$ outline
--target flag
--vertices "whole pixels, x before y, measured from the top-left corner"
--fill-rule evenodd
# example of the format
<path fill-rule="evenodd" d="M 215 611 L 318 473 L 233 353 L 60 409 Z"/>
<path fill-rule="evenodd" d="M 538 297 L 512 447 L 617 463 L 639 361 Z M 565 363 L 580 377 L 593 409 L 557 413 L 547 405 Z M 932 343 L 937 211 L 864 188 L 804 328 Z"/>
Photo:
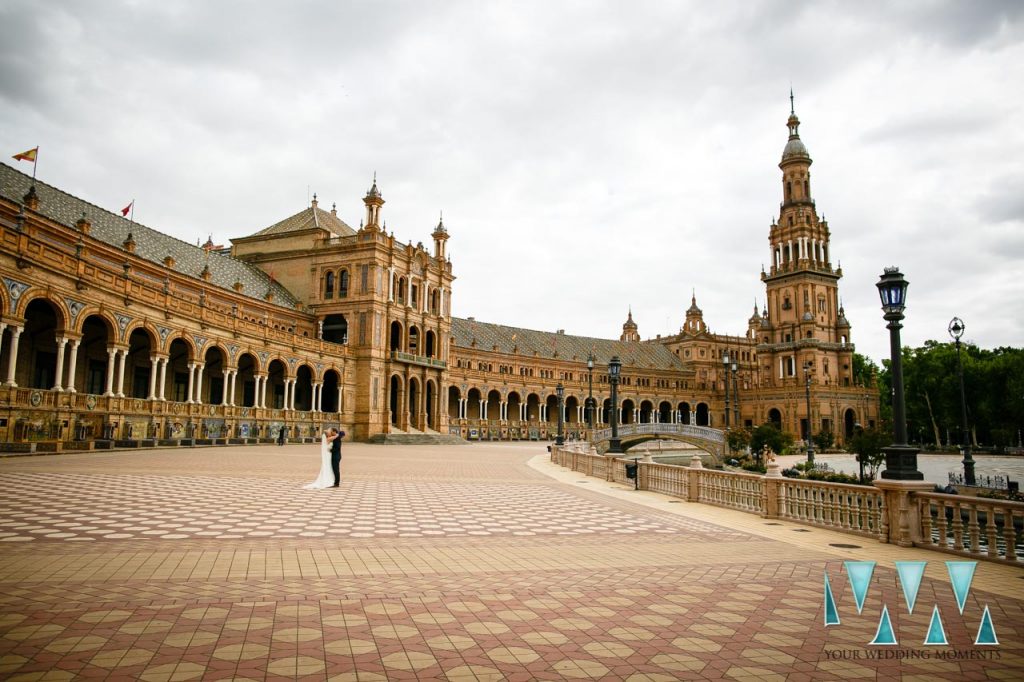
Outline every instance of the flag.
<path fill-rule="evenodd" d="M 36 160 L 38 151 L 38 147 L 16 154 L 12 157 L 16 160 L 30 161 L 34 163 Z"/>
<path fill-rule="evenodd" d="M 134 201 L 133 199 L 129 204 L 122 209 L 121 210 L 122 216 L 127 216 L 133 207 Z"/>

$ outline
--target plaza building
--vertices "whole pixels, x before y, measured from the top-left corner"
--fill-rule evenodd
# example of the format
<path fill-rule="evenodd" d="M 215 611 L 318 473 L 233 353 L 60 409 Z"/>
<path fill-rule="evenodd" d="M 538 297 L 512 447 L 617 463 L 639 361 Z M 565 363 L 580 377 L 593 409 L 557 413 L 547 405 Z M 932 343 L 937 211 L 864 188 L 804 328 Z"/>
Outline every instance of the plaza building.
<path fill-rule="evenodd" d="M 622 360 L 618 422 L 755 426 L 770 421 L 799 437 L 828 429 L 842 442 L 858 424 L 873 426 L 878 420 L 878 392 L 854 379 L 851 329 L 839 300 L 840 269 L 833 267 L 828 223 L 819 217 L 810 190 L 810 157 L 798 134 L 799 120 L 792 112 L 782 163 L 783 202 L 769 233 L 771 269 L 761 273 L 766 305 L 754 311 L 742 334 L 722 335 L 708 330 L 694 294 L 677 334 L 642 340 L 630 310 L 617 341 L 526 329 L 451 316 L 454 275 L 443 221 L 430 233 L 430 246 L 401 242 L 385 229 L 383 196 L 374 177 L 357 229 L 314 200 L 298 213 L 232 241 L 231 247 L 187 244 L 0 164 L 0 438 L 7 451 L 269 441 L 279 438 L 309 440 L 327 425 L 342 425 L 356 440 L 549 439 L 555 434 L 561 384 L 563 417 L 569 436 L 585 438 L 588 422 L 599 428 L 611 421 L 608 364 L 614 355 Z"/>

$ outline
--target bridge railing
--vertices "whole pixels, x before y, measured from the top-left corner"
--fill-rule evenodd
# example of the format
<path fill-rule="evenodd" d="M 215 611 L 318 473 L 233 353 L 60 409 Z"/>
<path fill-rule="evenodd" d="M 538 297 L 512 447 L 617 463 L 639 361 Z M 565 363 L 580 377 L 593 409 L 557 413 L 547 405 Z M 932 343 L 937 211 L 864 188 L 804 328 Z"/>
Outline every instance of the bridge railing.
<path fill-rule="evenodd" d="M 670 434 L 686 436 L 719 444 L 725 443 L 725 434 L 722 430 L 709 427 L 684 424 L 658 423 L 643 423 L 639 424 L 627 424 L 618 427 L 618 438 L 644 434 Z M 613 431 L 609 428 L 594 431 L 594 442 L 602 442 L 611 439 Z"/>
<path fill-rule="evenodd" d="M 776 464 L 770 465 L 768 475 L 704 468 L 697 456 L 689 467 L 597 454 L 593 447 L 581 443 L 550 450 L 552 462 L 577 472 L 634 487 L 634 481 L 626 477 L 626 463 L 637 465 L 636 487 L 698 503 L 724 507 L 758 515 L 875 539 L 881 542 L 926 548 L 1019 566 L 1024 565 L 1024 503 L 935 493 L 787 478 L 782 477 Z"/>

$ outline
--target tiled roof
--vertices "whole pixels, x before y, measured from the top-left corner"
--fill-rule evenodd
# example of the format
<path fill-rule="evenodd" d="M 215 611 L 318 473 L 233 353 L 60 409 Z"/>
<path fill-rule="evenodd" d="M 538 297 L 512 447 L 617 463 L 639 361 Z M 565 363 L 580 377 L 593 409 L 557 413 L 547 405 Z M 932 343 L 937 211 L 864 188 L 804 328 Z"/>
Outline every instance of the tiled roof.
<path fill-rule="evenodd" d="M 319 208 L 314 201 L 313 205 L 277 223 L 250 236 L 265 236 L 312 229 L 325 229 L 337 236 L 348 236 L 356 234 L 356 231 L 332 213 Z"/>
<path fill-rule="evenodd" d="M 612 355 L 618 355 L 625 368 L 635 367 L 682 370 L 683 364 L 677 356 L 660 343 L 641 343 L 577 336 L 526 329 L 453 317 L 451 328 L 456 347 L 471 349 L 474 339 L 478 350 L 491 351 L 496 346 L 498 352 L 511 354 L 515 346 L 521 357 L 532 358 L 535 351 L 543 358 L 586 363 L 588 353 L 594 352 L 596 368 L 606 368 Z"/>
<path fill-rule="evenodd" d="M 268 290 L 273 291 L 275 304 L 291 307 L 299 300 L 260 269 L 224 254 L 187 243 L 111 212 L 41 182 L 37 179 L 34 183 L 39 200 L 38 212 L 51 220 L 73 229 L 84 213 L 92 225 L 90 236 L 120 249 L 130 232 L 136 244 L 135 255 L 163 266 L 164 258 L 169 255 L 175 259 L 174 271 L 199 279 L 204 268 L 208 265 L 211 273 L 210 284 L 226 289 L 232 289 L 235 282 L 241 282 L 244 286 L 242 294 L 253 299 L 263 299 Z M 20 204 L 33 182 L 30 177 L 5 164 L 0 163 L 0 195 Z"/>

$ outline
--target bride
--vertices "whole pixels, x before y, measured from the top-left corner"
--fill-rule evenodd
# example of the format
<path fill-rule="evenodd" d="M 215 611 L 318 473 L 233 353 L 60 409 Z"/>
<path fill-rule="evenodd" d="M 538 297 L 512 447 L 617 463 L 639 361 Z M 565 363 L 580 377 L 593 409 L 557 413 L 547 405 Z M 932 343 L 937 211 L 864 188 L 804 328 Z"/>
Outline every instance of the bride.
<path fill-rule="evenodd" d="M 318 477 L 312 482 L 302 487 L 305 489 L 320 489 L 334 486 L 334 477 L 331 462 L 331 452 L 326 433 L 321 434 L 320 453 L 321 466 Z"/>

